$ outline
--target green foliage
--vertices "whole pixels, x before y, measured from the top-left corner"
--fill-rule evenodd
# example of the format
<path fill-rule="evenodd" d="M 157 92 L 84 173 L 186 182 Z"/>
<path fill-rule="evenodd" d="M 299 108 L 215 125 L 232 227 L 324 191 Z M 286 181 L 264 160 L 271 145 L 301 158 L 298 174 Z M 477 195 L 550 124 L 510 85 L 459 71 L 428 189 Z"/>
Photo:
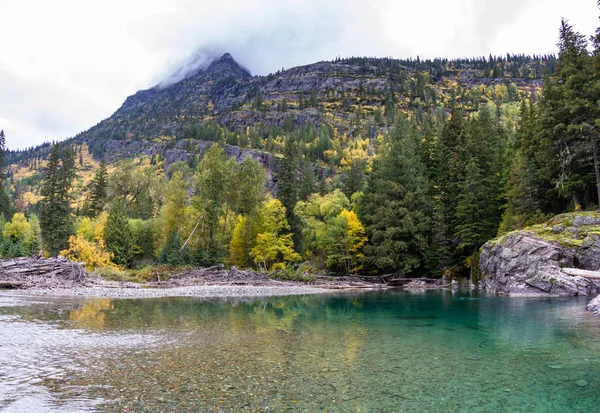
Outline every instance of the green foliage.
<path fill-rule="evenodd" d="M 104 208 L 107 198 L 108 183 L 107 180 L 107 167 L 105 162 L 101 162 L 96 172 L 90 188 L 89 201 L 86 213 L 89 217 L 93 218 L 100 214 Z"/>
<path fill-rule="evenodd" d="M 59 252 L 67 247 L 68 239 L 73 233 L 73 225 L 71 219 L 71 198 L 69 193 L 75 172 L 74 155 L 70 149 L 64 148 L 61 152 L 58 144 L 52 148 L 41 192 L 43 198 L 40 202 L 40 223 L 44 247 L 51 256 L 56 256 Z"/>
<path fill-rule="evenodd" d="M 408 274 L 417 269 L 423 264 L 424 253 L 427 247 L 429 234 L 431 230 L 431 201 L 427 195 L 428 184 L 424 166 L 417 154 L 416 136 L 407 119 L 401 116 L 380 149 L 380 156 L 374 161 L 365 192 L 365 196 L 361 200 L 361 221 L 365 223 L 369 244 L 364 248 L 365 262 L 368 269 L 384 272 L 397 272 L 403 274 Z"/>
<path fill-rule="evenodd" d="M 285 268 L 287 262 L 292 262 L 299 261 L 301 257 L 295 252 L 291 233 L 286 233 L 290 228 L 286 218 L 286 213 L 285 208 L 279 200 L 273 199 L 266 202 L 261 213 L 261 231 L 256 237 L 256 242 L 251 252 L 254 262 L 264 271 L 274 269 L 280 269 Z"/>
<path fill-rule="evenodd" d="M 298 195 L 299 155 L 297 142 L 293 136 L 288 136 L 285 141 L 284 152 L 284 157 L 281 161 L 278 177 L 278 191 L 277 195 L 286 211 L 286 218 L 297 244 L 299 240 L 299 230 L 298 221 L 294 213 L 294 209 L 299 198 Z"/>
<path fill-rule="evenodd" d="M 168 235 L 167 239 L 160 252 L 158 258 L 158 263 L 163 264 L 167 264 L 171 266 L 181 266 L 187 263 L 186 255 L 182 249 L 182 242 L 180 234 L 177 230 L 172 230 Z"/>
<path fill-rule="evenodd" d="M 113 261 L 115 264 L 127 267 L 131 264 L 132 258 L 136 255 L 137 251 L 132 232 L 129 226 L 127 217 L 123 206 L 120 202 L 116 202 L 110 209 L 103 236 L 105 245 L 107 251 L 113 254 Z"/>
<path fill-rule="evenodd" d="M 286 281 L 292 281 L 309 283 L 314 281 L 316 277 L 312 274 L 316 271 L 315 270 L 310 263 L 305 262 L 303 263 L 295 263 L 288 265 L 284 268 L 276 271 L 269 276 L 274 279 Z"/>

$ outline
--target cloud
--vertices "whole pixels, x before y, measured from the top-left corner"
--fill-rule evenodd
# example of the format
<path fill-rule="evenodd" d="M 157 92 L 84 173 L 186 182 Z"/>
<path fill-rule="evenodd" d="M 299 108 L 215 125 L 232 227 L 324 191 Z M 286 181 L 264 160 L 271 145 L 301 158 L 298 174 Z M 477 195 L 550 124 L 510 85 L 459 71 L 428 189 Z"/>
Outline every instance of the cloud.
<path fill-rule="evenodd" d="M 3 40 L 0 44 L 0 127 L 5 129 L 9 148 L 23 148 L 49 140 L 66 138 L 90 127 L 116 110 L 128 95 L 164 82 L 172 82 L 206 66 L 212 58 L 227 52 L 254 74 L 267 74 L 281 69 L 342 56 L 358 55 L 404 57 L 451 57 L 512 53 L 549 53 L 555 51 L 556 35 L 560 18 L 565 13 L 578 30 L 590 34 L 598 24 L 596 3 L 592 0 L 572 0 L 566 9 L 562 0 L 422 0 L 418 2 L 403 0 L 235 0 L 208 1 L 190 0 L 96 0 L 14 1 L 0 0 Z"/>

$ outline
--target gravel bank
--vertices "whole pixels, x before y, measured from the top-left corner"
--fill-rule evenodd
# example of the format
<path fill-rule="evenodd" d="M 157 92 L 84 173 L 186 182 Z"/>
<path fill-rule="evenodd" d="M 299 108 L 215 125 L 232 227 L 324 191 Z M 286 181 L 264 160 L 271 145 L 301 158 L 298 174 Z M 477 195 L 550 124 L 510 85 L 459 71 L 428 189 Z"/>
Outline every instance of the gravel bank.
<path fill-rule="evenodd" d="M 329 289 L 296 285 L 274 286 L 247 286 L 225 285 L 208 285 L 204 286 L 192 286 L 168 288 L 110 288 L 98 286 L 53 289 L 4 290 L 1 295 L 25 295 L 48 296 L 77 297 L 135 298 L 187 297 L 213 298 L 226 297 L 256 297 L 296 295 L 329 293 L 334 291 Z"/>

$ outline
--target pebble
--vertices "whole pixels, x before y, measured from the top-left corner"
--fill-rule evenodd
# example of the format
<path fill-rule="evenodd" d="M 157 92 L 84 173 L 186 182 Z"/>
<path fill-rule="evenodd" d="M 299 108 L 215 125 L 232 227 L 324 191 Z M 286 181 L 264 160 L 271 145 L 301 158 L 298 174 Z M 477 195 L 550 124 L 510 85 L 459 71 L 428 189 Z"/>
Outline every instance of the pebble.
<path fill-rule="evenodd" d="M 580 387 L 584 387 L 588 385 L 588 382 L 586 380 L 582 379 L 577 381 L 576 380 L 576 384 Z"/>

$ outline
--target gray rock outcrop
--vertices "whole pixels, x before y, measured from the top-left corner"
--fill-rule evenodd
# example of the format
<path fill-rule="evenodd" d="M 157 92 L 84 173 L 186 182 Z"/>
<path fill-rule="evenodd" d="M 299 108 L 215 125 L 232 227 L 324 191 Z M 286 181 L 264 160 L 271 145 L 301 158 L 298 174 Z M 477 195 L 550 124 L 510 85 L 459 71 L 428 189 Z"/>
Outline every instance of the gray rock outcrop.
<path fill-rule="evenodd" d="M 598 238 L 587 237 L 580 248 L 575 249 L 542 239 L 530 233 L 523 231 L 509 234 L 498 241 L 489 242 L 482 248 L 479 267 L 482 277 L 481 285 L 488 292 L 511 295 L 589 296 L 600 293 L 600 283 L 578 276 L 570 276 L 561 269 L 567 267 L 591 270 L 598 270 L 597 266 L 600 262 L 600 246 Z"/>
<path fill-rule="evenodd" d="M 588 304 L 587 309 L 596 315 L 600 316 L 600 295 L 594 299 Z"/>

